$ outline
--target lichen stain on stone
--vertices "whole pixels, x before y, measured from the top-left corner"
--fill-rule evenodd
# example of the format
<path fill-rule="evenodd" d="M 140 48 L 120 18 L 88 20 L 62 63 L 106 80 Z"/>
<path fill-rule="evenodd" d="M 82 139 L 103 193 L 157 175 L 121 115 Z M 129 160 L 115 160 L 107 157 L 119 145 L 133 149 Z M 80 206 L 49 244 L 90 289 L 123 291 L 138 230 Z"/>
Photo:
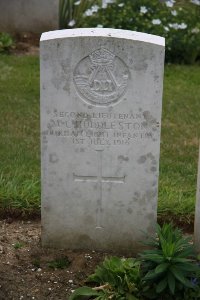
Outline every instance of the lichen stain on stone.
<path fill-rule="evenodd" d="M 148 68 L 148 64 L 143 61 L 142 61 L 138 62 L 138 63 L 134 65 L 134 69 L 137 71 L 144 71 Z"/>
<path fill-rule="evenodd" d="M 145 163 L 145 162 L 147 159 L 148 158 L 144 155 L 140 157 L 137 161 L 140 165 L 141 164 Z"/>
<path fill-rule="evenodd" d="M 122 161 L 120 162 L 124 161 L 128 162 L 129 161 L 129 157 L 121 155 L 119 157 L 118 155 L 118 160 Z"/>
<path fill-rule="evenodd" d="M 126 205 L 121 201 L 120 201 L 116 203 L 116 206 L 120 207 L 124 207 Z"/>
<path fill-rule="evenodd" d="M 48 143 L 47 135 L 47 131 L 45 130 L 46 131 L 42 131 L 41 136 L 42 134 L 43 143 Z"/>
<path fill-rule="evenodd" d="M 147 128 L 148 126 L 148 125 L 147 121 L 144 121 L 141 123 L 144 128 Z"/>
<path fill-rule="evenodd" d="M 68 75 L 69 74 L 71 73 L 70 59 L 65 59 L 67 60 L 62 60 L 61 62 L 61 66 L 64 73 Z"/>
<path fill-rule="evenodd" d="M 138 196 L 139 198 L 140 194 L 139 192 L 135 192 L 134 194 L 137 198 Z"/>
<path fill-rule="evenodd" d="M 50 154 L 49 155 L 49 162 L 53 163 L 57 163 L 59 160 L 56 153 L 52 153 Z"/>
<path fill-rule="evenodd" d="M 49 59 L 49 55 L 47 54 L 43 54 L 42 57 L 43 61 L 47 61 Z"/>
<path fill-rule="evenodd" d="M 147 200 L 145 196 L 143 196 L 139 199 L 138 203 L 141 207 L 142 206 L 146 205 L 147 201 Z"/>
<path fill-rule="evenodd" d="M 147 122 L 150 126 L 151 125 L 156 124 L 156 120 L 151 114 L 149 111 L 144 111 L 143 114 L 144 118 Z"/>
<path fill-rule="evenodd" d="M 64 85 L 63 90 L 64 90 L 70 94 L 70 85 L 67 80 L 67 83 Z"/>
<path fill-rule="evenodd" d="M 134 214 L 138 217 L 139 216 L 143 216 L 143 212 L 140 210 L 138 211 Z"/>
<path fill-rule="evenodd" d="M 54 170 L 50 172 L 50 175 L 57 175 L 57 174 L 56 170 Z"/>
<path fill-rule="evenodd" d="M 46 205 L 42 208 L 47 212 L 50 212 L 51 208 L 50 205 Z"/>
<path fill-rule="evenodd" d="M 154 75 L 154 80 L 157 81 L 159 80 L 159 76 L 158 75 Z"/>
<path fill-rule="evenodd" d="M 158 169 L 156 167 L 157 163 L 155 158 L 151 152 L 150 152 L 145 155 L 140 156 L 138 160 L 136 161 L 140 164 L 145 164 L 143 163 L 150 161 L 148 162 L 152 165 L 150 166 L 149 167 L 152 172 L 154 172 Z"/>
<path fill-rule="evenodd" d="M 136 192 L 135 191 L 133 198 L 132 196 L 132 200 L 128 203 L 131 204 L 132 204 L 139 201 L 140 199 L 140 193 Z"/>
<path fill-rule="evenodd" d="M 157 181 L 154 181 L 152 184 L 153 188 L 155 186 L 157 186 Z"/>
<path fill-rule="evenodd" d="M 63 82 L 65 82 L 66 78 L 62 75 L 58 75 L 56 76 L 53 78 L 52 78 L 51 82 L 56 89 L 59 90 Z"/>
<path fill-rule="evenodd" d="M 127 210 L 128 213 L 131 214 L 133 213 L 133 209 L 129 207 Z"/>
<path fill-rule="evenodd" d="M 71 80 L 70 76 L 71 72 L 70 60 L 68 59 L 61 61 L 61 67 L 65 76 L 62 77 L 65 77 L 65 84 L 63 88 L 63 90 L 68 91 L 66 92 L 70 93 L 70 86 Z"/>
<path fill-rule="evenodd" d="M 149 169 L 153 172 L 156 172 L 157 170 L 158 169 L 154 166 L 153 166 Z"/>
<path fill-rule="evenodd" d="M 153 213 L 148 213 L 146 216 L 146 218 L 150 220 L 154 220 L 155 218 L 155 214 Z"/>
<path fill-rule="evenodd" d="M 148 157 L 146 158 L 154 159 L 154 157 L 152 153 L 150 152 L 149 153 L 148 152 L 146 156 Z"/>
<path fill-rule="evenodd" d="M 155 211 L 157 210 L 157 205 L 155 204 L 153 205 L 152 206 L 152 210 Z"/>
<path fill-rule="evenodd" d="M 153 197 L 154 199 L 157 195 L 157 189 L 151 189 L 153 190 L 148 190 L 146 193 L 147 200 L 150 201 L 151 201 Z"/>

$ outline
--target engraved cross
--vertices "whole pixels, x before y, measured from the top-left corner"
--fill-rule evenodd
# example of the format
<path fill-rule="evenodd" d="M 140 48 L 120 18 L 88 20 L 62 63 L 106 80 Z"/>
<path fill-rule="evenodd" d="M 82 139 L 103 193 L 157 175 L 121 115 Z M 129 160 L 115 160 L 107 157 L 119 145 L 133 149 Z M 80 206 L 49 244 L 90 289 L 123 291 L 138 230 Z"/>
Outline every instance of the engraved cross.
<path fill-rule="evenodd" d="M 103 150 L 96 150 L 98 155 L 98 171 L 96 176 L 85 176 L 73 174 L 73 177 L 74 181 L 79 182 L 96 182 L 98 185 L 98 197 L 97 201 L 96 218 L 96 228 L 99 229 L 103 228 L 101 219 L 102 207 L 102 184 L 107 182 L 110 183 L 125 183 L 125 176 L 121 177 L 116 177 L 112 176 L 110 177 L 106 177 L 102 175 L 102 166 Z"/>

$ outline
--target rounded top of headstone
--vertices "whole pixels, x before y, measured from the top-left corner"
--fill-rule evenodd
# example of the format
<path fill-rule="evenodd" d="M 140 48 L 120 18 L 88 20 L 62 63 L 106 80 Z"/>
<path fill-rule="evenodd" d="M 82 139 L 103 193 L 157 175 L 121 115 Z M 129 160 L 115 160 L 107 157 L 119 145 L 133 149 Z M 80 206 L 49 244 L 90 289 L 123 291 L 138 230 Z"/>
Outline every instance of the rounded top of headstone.
<path fill-rule="evenodd" d="M 138 41 L 159 45 L 164 47 L 165 45 L 165 38 L 155 35 L 144 33 L 133 31 L 119 29 L 101 28 L 76 28 L 78 29 L 73 29 L 59 30 L 47 32 L 43 33 L 40 40 L 41 42 L 43 41 L 55 39 L 71 38 L 76 37 L 109 37 L 125 39 Z"/>

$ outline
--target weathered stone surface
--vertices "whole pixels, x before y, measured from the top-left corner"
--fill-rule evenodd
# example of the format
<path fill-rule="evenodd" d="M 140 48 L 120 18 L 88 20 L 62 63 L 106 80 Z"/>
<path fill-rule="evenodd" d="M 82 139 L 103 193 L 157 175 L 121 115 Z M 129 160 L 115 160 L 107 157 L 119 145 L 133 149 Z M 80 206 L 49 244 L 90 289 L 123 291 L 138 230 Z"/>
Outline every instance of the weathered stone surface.
<path fill-rule="evenodd" d="M 42 226 L 43 230 L 42 239 L 44 245 L 53 247 L 72 248 L 85 248 L 124 252 L 137 250 L 140 240 L 144 238 L 142 230 L 152 234 L 157 215 L 157 196 L 158 184 L 162 91 L 164 52 L 164 39 L 160 37 L 129 31 L 106 29 L 76 29 L 44 33 L 41 38 L 41 115 L 42 165 Z"/>

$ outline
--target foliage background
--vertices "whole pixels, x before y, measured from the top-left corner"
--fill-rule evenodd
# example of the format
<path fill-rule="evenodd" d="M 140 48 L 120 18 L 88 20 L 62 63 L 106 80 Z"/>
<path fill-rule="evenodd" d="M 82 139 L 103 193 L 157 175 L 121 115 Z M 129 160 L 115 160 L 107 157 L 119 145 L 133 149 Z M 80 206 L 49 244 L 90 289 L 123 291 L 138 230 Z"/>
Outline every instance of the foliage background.
<path fill-rule="evenodd" d="M 83 0 L 77 1 L 62 0 L 60 1 L 71 2 L 71 11 L 74 11 L 74 17 L 71 13 L 71 19 L 68 18 L 65 24 L 65 28 L 88 27 L 102 27 L 123 29 L 149 33 L 162 36 L 166 38 L 166 62 L 194 64 L 200 60 L 200 0 L 124 0 L 115 0 L 102 7 L 102 2 L 99 0 L 94 1 Z"/>

